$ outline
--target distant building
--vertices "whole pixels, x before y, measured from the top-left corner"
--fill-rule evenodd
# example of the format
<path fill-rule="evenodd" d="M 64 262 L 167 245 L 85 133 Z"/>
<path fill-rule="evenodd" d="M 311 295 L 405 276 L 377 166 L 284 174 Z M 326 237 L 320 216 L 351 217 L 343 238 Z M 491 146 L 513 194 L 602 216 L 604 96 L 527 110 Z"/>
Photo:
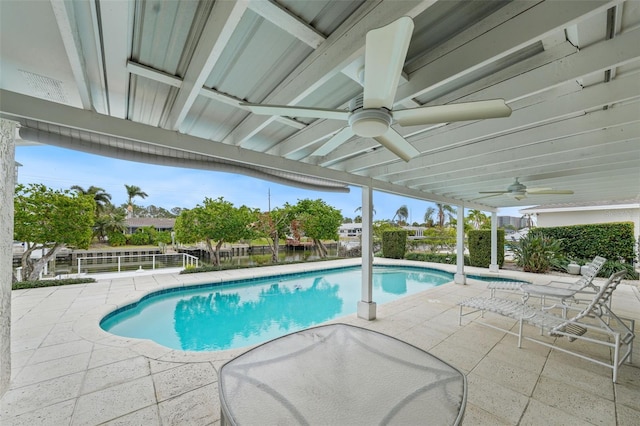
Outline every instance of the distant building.
<path fill-rule="evenodd" d="M 362 233 L 362 223 L 343 223 L 339 228 L 338 232 L 340 237 L 359 237 Z"/>
<path fill-rule="evenodd" d="M 502 216 L 497 216 L 497 224 L 499 228 L 504 228 L 508 226 L 513 226 L 517 230 L 522 228 L 527 227 L 527 219 L 522 217 Z"/>
<path fill-rule="evenodd" d="M 588 224 L 620 222 L 633 222 L 634 226 L 634 236 L 636 240 L 640 237 L 640 200 L 628 200 L 624 201 L 605 201 L 598 203 L 570 203 L 554 204 L 537 206 L 519 211 L 524 214 L 535 214 L 537 218 L 537 226 L 543 227 L 566 226 Z"/>
<path fill-rule="evenodd" d="M 172 231 L 174 227 L 175 223 L 175 218 L 125 218 L 126 233 L 130 234 L 134 233 L 138 228 L 147 227 L 152 227 L 159 231 Z"/>

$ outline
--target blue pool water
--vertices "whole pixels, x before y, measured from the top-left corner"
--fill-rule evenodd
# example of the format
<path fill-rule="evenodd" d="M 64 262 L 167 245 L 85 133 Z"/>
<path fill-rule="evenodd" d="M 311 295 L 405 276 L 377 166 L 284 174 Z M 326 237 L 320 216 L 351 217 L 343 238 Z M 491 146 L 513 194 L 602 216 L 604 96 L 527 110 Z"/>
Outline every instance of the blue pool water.
<path fill-rule="evenodd" d="M 339 317 L 354 313 L 361 298 L 361 267 L 354 267 L 233 282 L 166 290 L 145 297 L 139 302 L 119 309 L 106 316 L 100 324 L 104 330 L 120 336 L 152 340 L 169 348 L 192 351 L 212 351 L 236 348 L 259 343 Z M 403 267 L 374 267 L 373 280 L 373 300 L 380 304 L 452 281 L 453 274 L 432 269 Z"/>

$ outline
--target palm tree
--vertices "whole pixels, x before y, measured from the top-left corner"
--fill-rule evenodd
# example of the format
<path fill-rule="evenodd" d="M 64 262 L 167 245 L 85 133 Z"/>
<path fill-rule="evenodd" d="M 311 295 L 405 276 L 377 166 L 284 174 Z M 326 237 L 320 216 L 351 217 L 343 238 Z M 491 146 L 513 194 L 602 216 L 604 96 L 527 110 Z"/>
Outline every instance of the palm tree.
<path fill-rule="evenodd" d="M 398 222 L 404 221 L 408 218 L 409 212 L 408 214 L 408 209 L 406 205 L 401 205 L 397 210 L 391 221 L 393 222 L 396 217 L 398 218 Z"/>
<path fill-rule="evenodd" d="M 361 206 L 357 208 L 353 211 L 355 212 L 358 213 L 356 212 L 362 211 L 362 207 Z M 376 211 L 374 207 L 372 205 L 372 212 L 374 216 L 376 213 Z"/>
<path fill-rule="evenodd" d="M 133 185 L 125 185 L 128 197 L 128 207 L 127 205 L 128 216 L 131 217 L 133 212 L 133 197 L 139 197 L 143 199 L 149 195 L 142 191 L 140 187 Z"/>
<path fill-rule="evenodd" d="M 96 216 L 97 216 L 104 211 L 106 206 L 110 204 L 111 200 L 111 195 L 102 188 L 94 186 L 90 186 L 87 190 L 78 185 L 74 185 L 69 188 L 75 191 L 79 194 L 84 195 L 91 195 L 96 203 Z"/>
<path fill-rule="evenodd" d="M 480 211 L 480 210 L 473 209 L 469 211 L 468 218 L 474 229 L 481 229 L 481 228 L 486 222 L 488 218 L 485 214 Z"/>
<path fill-rule="evenodd" d="M 445 224 L 446 214 L 451 218 L 456 211 L 452 206 L 446 204 L 436 203 L 437 210 L 438 224 L 439 227 L 443 228 Z"/>
<path fill-rule="evenodd" d="M 435 208 L 433 207 L 428 207 L 425 212 L 424 217 L 424 222 L 427 227 L 433 227 L 434 225 L 433 216 L 435 213 Z"/>

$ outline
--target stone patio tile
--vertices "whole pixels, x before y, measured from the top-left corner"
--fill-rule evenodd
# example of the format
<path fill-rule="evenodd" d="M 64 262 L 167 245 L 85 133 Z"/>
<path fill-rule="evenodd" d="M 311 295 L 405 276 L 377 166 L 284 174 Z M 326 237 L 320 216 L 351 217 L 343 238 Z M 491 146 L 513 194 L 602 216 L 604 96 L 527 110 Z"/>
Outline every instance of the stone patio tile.
<path fill-rule="evenodd" d="M 82 395 L 78 398 L 71 425 L 95 425 L 118 418 L 155 404 L 156 402 L 153 389 L 153 383 L 150 376 L 148 376 L 126 382 L 118 385 L 85 395 Z"/>
<path fill-rule="evenodd" d="M 49 346 L 42 348 L 38 348 L 32 356 L 30 360 L 31 363 L 36 363 L 43 362 L 55 359 L 63 358 L 80 353 L 92 351 L 93 343 L 85 340 L 80 340 L 72 342 Z"/>
<path fill-rule="evenodd" d="M 531 399 L 520 422 L 517 425 L 522 426 L 559 425 L 585 425 L 590 424 L 583 421 L 568 413 L 548 405 L 542 403 L 534 399 Z"/>
<path fill-rule="evenodd" d="M 444 361 L 467 373 L 474 369 L 479 362 L 486 356 L 486 352 L 482 351 L 472 347 L 462 346 L 445 340 L 429 350 L 430 353 L 440 358 Z"/>
<path fill-rule="evenodd" d="M 1 420 L 5 417 L 11 417 L 56 404 L 60 402 L 75 398 L 78 396 L 81 384 L 86 372 L 79 372 L 27 386 L 8 390 L 0 401 L 0 424 L 4 422 Z"/>
<path fill-rule="evenodd" d="M 188 364 L 161 372 L 153 375 L 153 381 L 155 385 L 156 397 L 159 402 L 169 399 L 193 390 L 213 383 L 217 383 L 217 374 L 213 367 L 210 363 L 196 363 L 194 364 Z"/>
<path fill-rule="evenodd" d="M 188 425 L 192 426 L 209 425 L 219 421 L 220 417 L 220 406 L 217 388 L 217 384 L 211 384 L 165 401 L 159 404 L 159 408 L 162 425 Z"/>
<path fill-rule="evenodd" d="M 102 425 L 117 426 L 147 425 L 159 425 L 161 424 L 157 405 L 153 405 L 104 423 Z"/>
<path fill-rule="evenodd" d="M 75 399 L 70 399 L 65 401 L 25 413 L 14 418 L 1 422 L 5 426 L 18 426 L 49 425 L 53 426 L 66 425 L 70 424 L 71 418 L 75 404 Z"/>
<path fill-rule="evenodd" d="M 121 347 L 115 347 L 97 344 L 96 344 L 91 354 L 90 360 L 88 368 L 95 368 L 104 365 L 136 357 L 138 354 L 130 349 Z"/>
<path fill-rule="evenodd" d="M 79 354 L 35 364 L 30 364 L 24 367 L 11 384 L 15 387 L 21 387 L 78 372 L 84 371 L 87 367 L 90 354 L 89 352 Z"/>
<path fill-rule="evenodd" d="M 472 372 L 482 376 L 489 380 L 491 380 L 500 385 L 530 397 L 535 387 L 539 376 L 538 374 L 516 366 L 511 363 L 502 362 L 490 357 L 484 357 Z"/>
<path fill-rule="evenodd" d="M 141 377 L 150 376 L 148 360 L 143 357 L 139 356 L 134 358 L 108 364 L 88 370 L 86 376 L 84 384 L 81 390 L 82 395 L 94 392 L 98 390 L 112 387 Z"/>
<path fill-rule="evenodd" d="M 619 383 L 615 385 L 615 400 L 617 406 L 624 405 L 635 410 L 640 411 L 640 387 L 629 385 L 621 384 Z"/>
<path fill-rule="evenodd" d="M 178 367 L 184 365 L 181 363 L 179 363 L 160 361 L 152 359 L 149 359 L 151 374 L 155 374 L 164 371 Z"/>
<path fill-rule="evenodd" d="M 546 362 L 549 349 L 531 342 L 524 341 L 522 349 L 517 347 L 515 338 L 511 336 L 507 336 L 488 353 L 487 357 L 503 363 L 511 364 L 538 375 L 540 374 Z M 540 351 L 541 347 L 545 352 Z"/>
<path fill-rule="evenodd" d="M 503 386 L 472 372 L 467 376 L 469 389 L 468 390 L 468 402 L 477 406 L 481 407 L 486 411 L 514 425 L 518 423 L 527 406 L 529 399 L 528 397 Z"/>
<path fill-rule="evenodd" d="M 619 368 L 618 375 L 619 373 L 618 382 L 620 384 L 634 386 L 640 390 L 640 365 L 638 366 L 624 364 Z M 640 356 L 634 356 L 634 364 L 637 363 Z M 635 332 L 637 336 L 640 336 L 639 332 Z"/>
<path fill-rule="evenodd" d="M 638 411 L 626 406 L 617 406 L 617 426 L 637 426 L 639 423 L 640 415 L 640 411 Z"/>
<path fill-rule="evenodd" d="M 467 402 L 462 425 L 467 426 L 489 425 L 494 426 L 509 426 L 513 423 L 510 423 L 504 419 L 498 417 L 484 410 L 476 405 Z"/>
<path fill-rule="evenodd" d="M 542 372 L 542 376 L 566 383 L 572 386 L 597 395 L 612 401 L 614 400 L 614 385 L 612 381 L 612 370 L 592 363 L 573 356 L 552 351 L 546 364 Z M 593 365 L 593 369 L 588 368 Z"/>
<path fill-rule="evenodd" d="M 41 347 L 49 346 L 81 340 L 81 337 L 71 331 L 65 331 L 67 332 L 49 333 L 42 343 Z"/>
<path fill-rule="evenodd" d="M 533 398 L 541 403 L 558 409 L 576 417 L 576 418 L 593 424 L 606 425 L 615 425 L 615 406 L 614 402 L 597 396 L 597 395 L 572 386 L 568 383 L 541 376 L 534 392 Z"/>

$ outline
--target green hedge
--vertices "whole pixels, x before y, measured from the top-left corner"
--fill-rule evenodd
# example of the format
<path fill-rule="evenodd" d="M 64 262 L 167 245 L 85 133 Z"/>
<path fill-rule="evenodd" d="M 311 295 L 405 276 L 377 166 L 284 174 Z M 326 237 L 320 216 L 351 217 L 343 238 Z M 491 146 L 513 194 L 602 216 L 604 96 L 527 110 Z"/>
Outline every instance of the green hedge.
<path fill-rule="evenodd" d="M 470 262 L 471 266 L 488 268 L 491 263 L 491 230 L 470 230 L 468 233 L 468 241 Z M 502 267 L 504 263 L 504 236 L 505 234 L 503 229 L 497 229 L 497 261 L 499 266 Z"/>
<path fill-rule="evenodd" d="M 46 287 L 56 286 L 60 286 L 74 284 L 92 283 L 97 281 L 92 278 L 71 278 L 69 279 L 43 280 L 29 281 L 24 281 L 16 282 L 12 283 L 12 290 Z"/>
<path fill-rule="evenodd" d="M 449 264 L 457 264 L 457 254 L 431 253 L 420 253 L 412 252 L 406 254 L 405 259 L 419 261 L 436 263 Z M 464 266 L 470 266 L 470 261 L 469 256 L 464 255 Z"/>
<path fill-rule="evenodd" d="M 632 263 L 634 256 L 634 248 L 635 244 L 633 222 L 622 222 L 620 223 L 609 223 L 580 225 L 556 227 L 536 228 L 531 231 L 556 239 L 562 240 L 562 248 L 565 256 L 572 259 L 592 259 L 596 256 L 601 256 L 613 261 L 622 260 L 627 263 Z"/>
<path fill-rule="evenodd" d="M 407 243 L 407 236 L 408 232 L 404 230 L 395 230 L 391 231 L 385 231 L 382 235 L 382 248 L 383 256 L 386 258 L 403 259 L 405 255 Z"/>

